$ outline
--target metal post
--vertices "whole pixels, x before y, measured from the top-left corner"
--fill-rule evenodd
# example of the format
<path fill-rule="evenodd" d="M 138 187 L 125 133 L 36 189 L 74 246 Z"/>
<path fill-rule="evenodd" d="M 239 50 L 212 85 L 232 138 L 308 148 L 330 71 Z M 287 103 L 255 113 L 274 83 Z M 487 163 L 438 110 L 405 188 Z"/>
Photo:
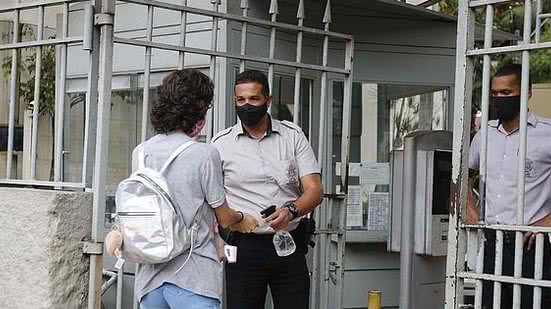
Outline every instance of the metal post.
<path fill-rule="evenodd" d="M 241 47 L 240 54 L 241 56 L 245 56 L 246 54 L 247 38 L 247 31 L 248 26 L 247 22 L 242 22 L 241 37 Z M 242 10 L 242 15 L 245 19 L 248 16 L 249 4 L 248 0 L 241 0 L 241 4 L 240 6 Z M 245 69 L 245 60 L 241 59 L 240 62 L 240 68 L 239 73 L 243 72 Z"/>
<path fill-rule="evenodd" d="M 483 60 L 483 74 L 481 104 L 482 111 L 481 128 L 480 155 L 480 179 L 479 183 L 480 205 L 480 221 L 485 222 L 486 197 L 487 161 L 487 149 L 488 127 L 489 104 L 490 88 L 491 60 L 490 55 L 484 55 Z M 486 8 L 485 33 L 484 40 L 484 48 L 492 48 L 493 20 L 494 10 L 492 5 L 488 5 Z"/>
<path fill-rule="evenodd" d="M 275 57 L 276 32 L 276 27 L 274 25 L 271 29 L 270 37 L 269 52 L 269 59 L 273 60 Z M 277 0 L 271 0 L 270 4 L 269 13 L 271 16 L 271 21 L 276 22 L 278 13 L 279 13 L 278 2 Z M 268 69 L 268 81 L 269 87 L 273 92 L 274 70 L 274 64 L 270 62 Z M 274 105 L 270 105 L 270 112 L 272 107 Z"/>
<path fill-rule="evenodd" d="M 41 84 L 42 62 L 42 46 L 38 46 L 36 49 L 35 78 L 34 91 L 32 124 L 31 143 L 31 179 L 36 180 L 36 167 L 37 153 L 38 127 L 39 121 L 40 99 Z M 40 6 L 38 9 L 37 36 L 37 40 L 39 41 L 43 40 L 44 18 L 44 6 Z"/>
<path fill-rule="evenodd" d="M 150 92 L 150 81 L 151 69 L 152 47 L 146 47 L 145 52 L 144 74 L 143 97 L 142 113 L 141 132 L 141 142 L 147 141 L 147 133 L 149 114 Z M 153 26 L 154 7 L 148 4 L 148 9 L 146 34 L 146 38 L 148 42 L 152 42 Z"/>
<path fill-rule="evenodd" d="M 294 98 L 294 103 L 293 122 L 296 124 L 300 124 L 301 100 L 300 88 L 301 84 L 301 68 L 297 67 L 295 70 L 295 75 Z M 300 30 L 297 34 L 296 60 L 299 64 L 302 60 L 303 34 Z M 304 5 L 304 0 L 300 0 L 297 13 L 298 24 L 299 28 L 303 26 L 305 16 Z"/>
<path fill-rule="evenodd" d="M 496 231 L 495 258 L 495 262 L 494 275 L 501 275 L 503 266 L 503 231 Z M 493 308 L 501 308 L 501 287 L 502 287 L 500 282 L 494 282 Z"/>
<path fill-rule="evenodd" d="M 539 280 L 543 279 L 543 267 L 544 247 L 545 235 L 540 233 L 536 235 L 535 254 L 535 262 L 534 275 L 534 279 Z M 533 304 L 533 309 L 541 309 L 542 295 L 542 287 L 534 287 Z"/>
<path fill-rule="evenodd" d="M 123 296 L 124 270 L 124 265 L 118 270 L 117 275 L 117 284 L 116 291 L 117 289 L 116 298 L 116 309 L 121 309 L 123 308 L 122 303 Z"/>
<path fill-rule="evenodd" d="M 478 246 L 476 262 L 476 273 L 483 273 L 484 257 L 485 245 L 484 232 L 481 228 L 477 232 Z M 483 280 L 477 280 L 475 286 L 475 306 L 474 304 L 475 309 L 481 309 L 482 305 L 482 296 Z"/>
<path fill-rule="evenodd" d="M 213 105 L 211 109 L 209 109 L 207 113 L 208 117 L 208 123 L 207 142 L 209 142 L 214 135 L 216 128 L 215 122 L 217 118 L 216 111 L 218 110 L 217 106 L 218 100 L 216 93 L 215 93 L 213 101 Z M 211 50 L 216 52 L 218 41 L 218 17 L 213 17 L 212 20 Z M 210 58 L 209 77 L 216 86 L 216 56 L 212 55 L 211 54 Z M 219 12 L 220 0 L 211 0 L 214 12 Z"/>
<path fill-rule="evenodd" d="M 345 68 L 351 71 L 345 76 L 343 94 L 343 106 L 341 142 L 341 178 L 340 185 L 342 192 L 348 192 L 348 171 L 351 127 L 352 103 L 353 75 L 353 59 L 354 43 L 351 39 L 346 42 L 345 54 L 346 58 L 345 63 Z M 347 204 L 346 199 L 339 201 L 340 205 L 339 213 L 338 232 L 337 236 L 338 240 L 337 245 L 337 265 L 339 268 L 339 276 L 337 284 L 336 301 L 338 308 L 343 308 L 344 304 L 344 286 L 345 264 L 346 231 Z"/>
<path fill-rule="evenodd" d="M 519 130 L 520 138 L 518 160 L 518 172 L 517 179 L 518 183 L 517 192 L 517 224 L 521 225 L 525 224 L 524 219 L 525 189 L 525 166 L 527 139 L 527 122 L 528 110 L 529 88 L 529 51 L 522 51 L 522 67 L 521 90 L 520 129 Z M 514 278 L 522 278 L 523 247 L 523 232 L 516 232 L 515 246 Z M 524 10 L 524 25 L 523 44 L 530 44 L 532 4 L 531 0 L 526 0 Z M 521 285 L 516 283 L 513 287 L 513 309 L 521 309 Z"/>
<path fill-rule="evenodd" d="M 400 285 L 399 308 L 402 309 L 413 308 L 412 285 L 413 253 L 415 210 L 415 194 L 416 172 L 416 163 L 417 159 L 416 142 L 415 138 L 409 137 L 405 137 L 404 142 L 404 175 L 408 175 L 404 179 L 402 216 L 401 225 L 400 262 Z"/>
<path fill-rule="evenodd" d="M 480 221 L 485 222 L 486 194 L 487 164 L 487 150 L 488 128 L 489 101 L 490 89 L 491 59 L 489 55 L 484 55 L 483 60 L 483 74 L 481 103 L 482 113 L 480 152 L 480 179 L 479 183 L 480 205 Z M 492 5 L 486 5 L 486 11 L 484 45 L 485 48 L 492 48 L 493 21 L 494 11 Z M 477 231 L 478 249 L 478 253 L 476 263 L 476 273 L 483 273 L 485 242 L 484 231 L 480 229 Z M 475 309 L 481 309 L 482 303 L 482 294 L 483 284 L 482 280 L 477 280 L 475 286 Z"/>
<path fill-rule="evenodd" d="M 461 220 L 468 194 L 468 158 L 470 139 L 472 84 L 472 75 L 474 67 L 473 60 L 467 56 L 468 51 L 474 49 L 474 33 L 475 27 L 474 12 L 469 6 L 469 1 L 459 1 L 456 52 L 456 61 L 454 111 L 453 144 L 452 161 L 453 165 L 452 174 L 450 216 L 446 273 L 446 286 L 445 309 L 458 309 L 463 302 L 463 289 L 464 281 L 456 273 L 464 271 L 465 245 L 465 232 L 461 227 Z"/>
<path fill-rule="evenodd" d="M 98 108 L 96 146 L 94 173 L 92 229 L 92 241 L 98 243 L 103 242 L 104 226 L 105 202 L 105 188 L 107 181 L 107 165 L 110 129 L 110 116 L 113 62 L 113 47 L 114 43 L 113 30 L 113 25 L 115 9 L 115 0 L 101 0 L 101 7 L 100 14 L 96 15 L 96 23 L 100 28 L 101 33 L 100 40 L 100 60 L 98 90 Z M 101 306 L 101 297 L 102 275 L 103 259 L 101 254 L 90 256 L 90 275 L 89 288 L 88 309 L 99 309 Z"/>
<path fill-rule="evenodd" d="M 86 96 L 85 103 L 85 117 L 84 138 L 83 149 L 82 172 L 82 182 L 85 188 L 92 187 L 94 165 L 95 143 L 89 141 L 94 141 L 96 136 L 96 129 L 98 93 L 95 89 L 98 89 L 99 49 L 100 41 L 99 29 L 94 26 L 94 6 L 90 5 L 85 7 L 85 26 L 84 30 L 87 36 L 91 37 L 89 53 L 89 65 Z M 95 8 L 101 7 L 101 0 L 95 0 Z"/>
<path fill-rule="evenodd" d="M 180 46 L 184 46 L 186 45 L 187 25 L 187 12 L 183 11 L 181 13 L 180 40 Z M 179 53 L 178 67 L 180 70 L 184 69 L 185 65 L 185 52 L 181 51 Z M 183 0 L 183 5 L 186 6 L 188 5 L 188 0 Z"/>
<path fill-rule="evenodd" d="M 542 0 L 536 0 L 536 20 L 535 35 L 535 39 L 536 43 L 539 43 L 540 42 L 541 34 L 542 20 L 540 14 L 541 16 L 542 10 Z"/>
<path fill-rule="evenodd" d="M 328 256 L 328 242 L 330 239 L 326 233 L 322 233 L 320 236 L 320 251 L 318 261 L 319 259 L 320 273 L 319 277 L 320 279 L 320 308 L 323 309 L 327 308 L 328 304 L 329 290 L 329 264 L 326 260 Z M 328 87 L 327 72 L 322 70 L 321 79 L 320 108 L 319 130 L 318 145 L 318 160 L 323 163 L 326 157 L 325 153 L 326 137 L 325 131 L 326 117 L 325 117 L 328 99 L 327 96 Z M 316 221 L 319 222 L 320 229 L 326 229 L 328 225 L 328 220 L 327 204 L 321 206 L 315 211 Z M 322 22 L 324 23 L 324 29 L 328 32 L 331 21 L 331 4 L 330 0 L 327 1 Z M 324 35 L 323 47 L 322 66 L 327 66 L 328 60 L 328 55 L 329 37 Z"/>
<path fill-rule="evenodd" d="M 63 130 L 65 114 L 66 77 L 67 71 L 67 44 L 62 44 L 59 50 L 60 52 L 60 59 L 59 86 L 57 92 L 55 118 L 55 138 L 54 145 L 55 143 L 54 162 L 54 181 L 58 182 L 62 180 L 64 153 Z M 68 36 L 69 10 L 69 3 L 63 3 L 62 38 L 66 38 Z"/>
<path fill-rule="evenodd" d="M 15 129 L 15 119 L 18 96 L 18 50 L 14 48 L 12 51 L 11 64 L 10 96 L 8 118 L 8 138 L 6 168 L 6 178 L 11 179 L 12 166 Z M 13 37 L 12 41 L 14 44 L 18 42 L 19 38 L 20 10 L 15 10 L 15 12 L 13 27 Z"/>

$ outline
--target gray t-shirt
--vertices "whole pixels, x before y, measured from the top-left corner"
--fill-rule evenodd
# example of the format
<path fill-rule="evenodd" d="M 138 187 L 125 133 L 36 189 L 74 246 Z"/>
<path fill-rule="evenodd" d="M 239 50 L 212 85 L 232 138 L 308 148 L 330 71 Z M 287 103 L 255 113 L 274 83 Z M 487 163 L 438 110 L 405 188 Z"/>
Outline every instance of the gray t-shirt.
<path fill-rule="evenodd" d="M 191 257 L 185 266 L 176 274 L 176 270 L 183 264 L 188 255 L 187 251 L 176 258 L 166 263 L 141 265 L 136 278 L 136 295 L 139 300 L 148 293 L 165 283 L 171 283 L 194 293 L 221 300 L 223 284 L 223 265 L 218 261 L 214 235 L 216 220 L 213 209 L 223 204 L 225 197 L 222 174 L 222 167 L 219 153 L 213 146 L 202 143 L 195 143 L 184 151 L 170 166 L 165 175 L 174 201 L 180 209 L 185 218 L 185 222 L 192 222 L 201 207 L 203 207 L 200 227 L 196 246 Z M 133 170 L 137 165 L 137 149 L 144 146 L 145 152 L 145 166 L 151 168 L 160 169 L 172 153 L 180 146 L 191 139 L 183 133 L 174 133 L 169 135 L 159 134 L 137 147 L 133 154 Z"/>

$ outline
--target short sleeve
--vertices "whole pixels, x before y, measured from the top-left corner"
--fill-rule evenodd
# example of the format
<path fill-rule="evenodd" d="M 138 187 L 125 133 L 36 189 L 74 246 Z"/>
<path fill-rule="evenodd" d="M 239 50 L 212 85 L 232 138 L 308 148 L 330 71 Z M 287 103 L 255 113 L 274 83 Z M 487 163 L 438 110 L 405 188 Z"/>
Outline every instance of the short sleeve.
<path fill-rule="evenodd" d="M 480 131 L 475 134 L 475 136 L 471 143 L 469 157 L 469 168 L 475 170 L 479 170 L 480 158 Z"/>
<path fill-rule="evenodd" d="M 299 171 L 299 176 L 302 177 L 312 174 L 320 174 L 321 172 L 319 164 L 316 158 L 313 150 L 305 135 L 301 132 L 297 133 L 296 146 L 296 158 Z"/>
<path fill-rule="evenodd" d="M 209 152 L 201 167 L 201 186 L 208 204 L 213 208 L 221 206 L 225 200 L 225 191 L 223 183 L 223 175 L 221 159 L 218 151 L 213 147 L 209 147 Z"/>

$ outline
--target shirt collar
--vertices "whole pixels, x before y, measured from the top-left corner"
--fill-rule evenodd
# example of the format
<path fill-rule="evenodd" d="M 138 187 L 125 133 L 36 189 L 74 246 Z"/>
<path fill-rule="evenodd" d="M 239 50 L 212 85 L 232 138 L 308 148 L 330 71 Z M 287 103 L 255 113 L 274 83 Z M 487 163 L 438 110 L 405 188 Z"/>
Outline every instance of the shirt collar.
<path fill-rule="evenodd" d="M 273 133 L 278 133 L 278 135 L 281 131 L 281 125 L 278 121 L 274 121 L 270 115 L 268 113 L 269 122 L 267 131 L 264 137 L 268 137 L 269 136 Z M 247 131 L 245 129 L 239 117 L 236 126 L 236 133 L 235 139 L 236 139 L 240 136 L 245 135 L 249 135 Z"/>
<path fill-rule="evenodd" d="M 494 120 L 489 122 L 490 126 L 495 128 L 499 131 L 505 134 L 512 134 L 518 131 L 518 129 L 513 131 L 513 132 L 508 133 L 504 130 L 502 125 L 501 124 L 498 120 Z M 531 112 L 528 112 L 527 118 L 527 122 L 530 126 L 535 127 L 536 127 L 538 122 L 537 118 L 535 114 Z"/>

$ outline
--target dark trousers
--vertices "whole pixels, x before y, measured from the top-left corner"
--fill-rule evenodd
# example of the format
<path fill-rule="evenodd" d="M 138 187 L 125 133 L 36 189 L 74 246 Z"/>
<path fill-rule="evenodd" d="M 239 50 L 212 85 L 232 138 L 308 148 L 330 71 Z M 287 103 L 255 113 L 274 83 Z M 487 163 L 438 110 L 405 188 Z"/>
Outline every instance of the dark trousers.
<path fill-rule="evenodd" d="M 514 276 L 515 239 L 515 232 L 504 232 L 502 275 L 507 276 Z M 496 245 L 495 238 L 495 231 L 485 231 L 486 239 L 484 257 L 484 273 L 493 274 L 495 265 L 495 249 Z M 530 251 L 524 246 L 523 253 L 522 278 L 534 278 L 535 260 L 535 242 Z M 551 256 L 549 239 L 546 234 L 544 241 L 543 274 L 543 279 L 547 280 L 551 280 Z M 512 308 L 513 298 L 513 284 L 501 283 L 501 309 L 507 309 Z M 489 281 L 484 281 L 483 286 L 482 307 L 485 309 L 493 309 L 493 287 L 494 283 Z M 533 287 L 529 286 L 521 286 L 521 309 L 533 309 Z M 547 288 L 542 288 L 542 309 L 551 308 L 551 289 Z"/>
<path fill-rule="evenodd" d="M 292 255 L 285 257 L 279 257 L 276 252 L 272 241 L 273 235 L 240 234 L 234 232 L 229 243 L 238 247 L 237 263 L 231 264 L 226 264 L 226 293 L 228 309 L 264 309 L 267 290 L 269 286 L 272 295 L 275 309 L 309 309 L 309 288 L 310 284 L 305 255 L 306 250 L 299 245 L 294 234 L 297 250 Z"/>

